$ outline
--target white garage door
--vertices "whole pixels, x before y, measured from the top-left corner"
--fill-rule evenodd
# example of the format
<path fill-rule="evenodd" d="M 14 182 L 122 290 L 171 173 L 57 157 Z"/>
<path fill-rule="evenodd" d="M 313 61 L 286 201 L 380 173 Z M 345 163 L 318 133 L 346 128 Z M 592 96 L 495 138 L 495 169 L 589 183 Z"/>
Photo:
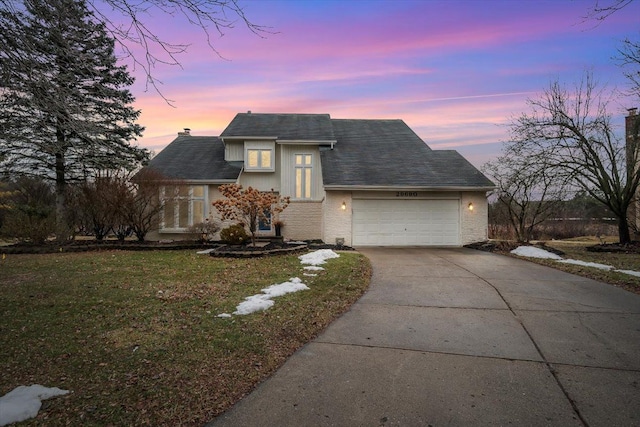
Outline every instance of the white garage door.
<path fill-rule="evenodd" d="M 460 241 L 459 236 L 460 225 L 459 212 L 459 200 L 366 200 L 354 199 L 353 204 L 353 246 L 458 246 Z"/>

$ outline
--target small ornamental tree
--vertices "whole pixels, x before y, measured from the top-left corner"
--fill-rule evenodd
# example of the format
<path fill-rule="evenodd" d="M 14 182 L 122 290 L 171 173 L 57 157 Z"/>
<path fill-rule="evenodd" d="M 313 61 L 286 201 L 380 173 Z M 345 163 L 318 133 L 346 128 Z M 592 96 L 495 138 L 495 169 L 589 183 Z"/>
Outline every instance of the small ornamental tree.
<path fill-rule="evenodd" d="M 122 195 L 118 193 L 120 181 L 117 176 L 112 176 L 108 174 L 100 175 L 79 185 L 78 189 L 79 193 L 78 208 L 81 214 L 81 219 L 83 224 L 86 229 L 92 231 L 97 241 L 102 241 L 110 233 L 118 220 L 117 209 L 118 205 L 121 201 Z"/>
<path fill-rule="evenodd" d="M 220 191 L 225 198 L 217 200 L 212 204 L 220 214 L 222 220 L 228 220 L 237 221 L 246 225 L 251 235 L 252 243 L 255 247 L 255 239 L 259 221 L 268 221 L 273 215 L 281 212 L 288 206 L 290 201 L 289 197 L 281 197 L 272 190 L 267 192 L 257 190 L 252 187 L 244 188 L 238 184 L 229 184 L 218 187 Z"/>
<path fill-rule="evenodd" d="M 177 185 L 176 181 L 169 180 L 160 173 L 150 168 L 144 168 L 132 178 L 130 185 L 130 190 L 127 199 L 120 205 L 121 211 L 128 224 L 139 241 L 143 243 L 148 232 L 159 225 L 159 217 L 165 203 L 173 201 L 171 197 L 160 198 L 160 191 L 163 186 L 170 185 Z"/>

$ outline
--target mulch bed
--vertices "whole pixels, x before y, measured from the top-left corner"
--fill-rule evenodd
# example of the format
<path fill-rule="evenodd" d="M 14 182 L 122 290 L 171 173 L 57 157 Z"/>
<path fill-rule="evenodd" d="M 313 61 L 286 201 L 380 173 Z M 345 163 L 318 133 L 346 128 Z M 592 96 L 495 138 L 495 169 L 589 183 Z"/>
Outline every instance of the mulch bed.
<path fill-rule="evenodd" d="M 214 249 L 211 256 L 242 258 L 290 253 L 310 249 L 314 250 L 321 249 L 346 250 L 353 250 L 353 248 L 346 246 L 329 245 L 319 241 L 291 242 L 284 242 L 272 241 L 266 245 L 254 247 L 250 244 L 242 245 L 226 245 L 220 242 L 178 241 L 149 241 L 141 242 L 128 240 L 123 242 L 114 240 L 97 241 L 93 240 L 75 240 L 64 243 L 49 242 L 39 245 L 35 245 L 28 243 L 18 243 L 0 247 L 0 254 L 42 254 L 64 252 L 79 252 L 117 250 L 139 251 L 150 250 L 199 250 Z"/>
<path fill-rule="evenodd" d="M 246 258 L 277 255 L 294 253 L 308 250 L 308 245 L 305 243 L 290 244 L 286 243 L 277 243 L 271 242 L 268 244 L 263 246 L 241 245 L 224 245 L 217 248 L 210 252 L 210 256 L 217 257 L 240 258 Z"/>
<path fill-rule="evenodd" d="M 314 250 L 322 249 L 343 250 L 355 250 L 348 246 L 339 246 L 326 244 L 320 241 L 286 242 L 271 241 L 267 245 L 255 246 L 250 244 L 240 245 L 224 245 L 214 249 L 210 254 L 212 257 L 223 257 L 242 258 L 267 256 L 302 252 L 309 249 Z"/>
<path fill-rule="evenodd" d="M 143 242 L 133 241 L 126 241 L 122 242 L 113 240 L 98 241 L 75 240 L 63 243 L 55 242 L 47 242 L 43 244 L 37 245 L 26 243 L 18 243 L 11 245 L 0 247 L 0 253 L 7 254 L 41 254 L 61 252 L 81 252 L 111 250 L 127 250 L 131 251 L 152 250 L 170 250 L 191 249 L 200 250 L 222 246 L 218 243 L 205 243 L 193 241 L 183 241 L 165 242 L 147 241 Z"/>
<path fill-rule="evenodd" d="M 482 242 L 478 242 L 466 245 L 464 247 L 472 249 L 479 250 L 487 252 L 509 252 L 514 249 L 521 245 L 516 242 L 508 241 L 486 241 Z"/>

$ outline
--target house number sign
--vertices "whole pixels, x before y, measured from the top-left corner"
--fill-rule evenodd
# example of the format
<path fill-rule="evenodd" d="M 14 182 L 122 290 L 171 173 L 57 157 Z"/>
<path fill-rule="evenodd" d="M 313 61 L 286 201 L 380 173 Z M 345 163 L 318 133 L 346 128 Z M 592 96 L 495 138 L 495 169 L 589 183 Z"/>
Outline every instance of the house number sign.
<path fill-rule="evenodd" d="M 398 191 L 400 192 L 396 192 L 396 197 L 418 197 L 418 192 L 412 192 L 402 191 Z"/>

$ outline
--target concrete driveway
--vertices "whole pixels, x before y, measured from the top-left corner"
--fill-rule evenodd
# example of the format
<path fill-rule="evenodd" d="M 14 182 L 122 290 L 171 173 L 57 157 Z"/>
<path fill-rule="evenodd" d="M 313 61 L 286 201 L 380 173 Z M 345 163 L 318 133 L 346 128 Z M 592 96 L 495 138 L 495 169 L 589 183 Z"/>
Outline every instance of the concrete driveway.
<path fill-rule="evenodd" d="M 513 258 L 466 249 L 370 248 L 361 250 L 373 263 L 373 279 L 369 291 L 344 315 L 315 340 L 293 355 L 279 371 L 223 416 L 218 417 L 210 426 L 415 426 L 509 425 L 526 426 L 640 426 L 640 297 L 614 287 Z"/>

